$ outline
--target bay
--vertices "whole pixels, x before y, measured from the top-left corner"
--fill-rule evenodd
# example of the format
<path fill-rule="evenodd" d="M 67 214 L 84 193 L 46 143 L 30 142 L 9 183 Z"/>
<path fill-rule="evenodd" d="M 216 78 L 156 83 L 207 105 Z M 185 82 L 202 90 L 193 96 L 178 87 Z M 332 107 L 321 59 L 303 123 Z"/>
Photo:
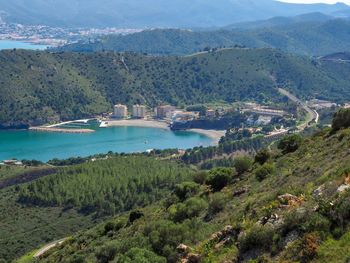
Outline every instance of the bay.
<path fill-rule="evenodd" d="M 43 45 L 36 45 L 36 44 L 19 41 L 7 40 L 0 40 L 0 50 L 10 49 L 14 49 L 14 48 L 18 49 L 22 49 L 39 50 L 44 50 L 49 46 Z"/>
<path fill-rule="evenodd" d="M 175 132 L 168 130 L 156 128 L 126 127 L 110 127 L 112 128 L 98 129 L 93 133 L 80 134 L 64 133 L 38 132 L 25 130 L 17 131 L 0 131 L 0 160 L 11 159 L 11 158 L 46 161 L 50 160 L 54 158 L 65 159 L 71 157 L 84 157 L 110 151 L 121 153 L 143 152 L 150 149 L 165 149 L 174 148 L 185 149 L 192 148 L 196 146 L 208 146 L 214 143 L 212 139 L 201 134 L 190 132 L 181 131 Z"/>

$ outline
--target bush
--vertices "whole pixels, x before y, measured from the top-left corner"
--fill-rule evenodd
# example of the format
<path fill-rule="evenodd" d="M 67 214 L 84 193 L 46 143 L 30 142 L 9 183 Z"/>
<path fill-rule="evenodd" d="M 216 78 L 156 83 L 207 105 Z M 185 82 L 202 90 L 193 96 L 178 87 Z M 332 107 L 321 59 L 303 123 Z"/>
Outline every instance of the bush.
<path fill-rule="evenodd" d="M 132 223 L 137 220 L 144 216 L 143 212 L 142 212 L 138 210 L 134 211 L 132 211 L 129 216 L 129 223 Z"/>
<path fill-rule="evenodd" d="M 107 263 L 115 258 L 117 251 L 117 246 L 116 248 L 115 244 L 112 243 L 103 246 L 99 248 L 95 254 L 96 258 L 97 258 L 98 262 L 103 263 Z"/>
<path fill-rule="evenodd" d="M 280 140 L 278 144 L 278 149 L 280 149 L 284 155 L 285 154 L 295 152 L 299 147 L 300 146 L 302 141 L 302 137 L 299 135 L 295 134 L 293 135 L 287 136 Z"/>
<path fill-rule="evenodd" d="M 176 185 L 174 192 L 177 197 L 182 201 L 188 198 L 193 196 L 197 193 L 199 189 L 199 185 L 197 183 L 193 182 L 186 182 Z"/>
<path fill-rule="evenodd" d="M 332 124 L 332 127 L 333 131 L 337 131 L 343 128 L 347 128 L 350 127 L 350 109 L 341 109 L 336 113 L 335 113 Z"/>
<path fill-rule="evenodd" d="M 203 211 L 207 208 L 207 203 L 206 201 L 202 199 L 197 197 L 194 197 L 187 200 L 183 203 L 180 203 L 176 205 L 171 206 L 169 209 L 169 213 L 171 218 L 176 222 L 181 222 L 187 219 L 195 217 L 198 217 L 201 213 Z"/>
<path fill-rule="evenodd" d="M 251 229 L 244 235 L 239 239 L 239 244 L 241 251 L 245 252 L 250 250 L 253 249 L 262 249 L 267 251 L 270 250 L 273 243 L 274 232 L 272 228 L 264 226 L 255 226 Z"/>
<path fill-rule="evenodd" d="M 119 263 L 144 263 L 148 262 L 157 263 L 166 263 L 166 259 L 163 257 L 158 256 L 158 255 L 153 252 L 146 249 L 136 248 L 131 248 L 126 254 L 119 258 L 116 262 Z"/>
<path fill-rule="evenodd" d="M 207 184 L 210 185 L 214 192 L 215 191 L 219 191 L 227 185 L 231 180 L 235 172 L 233 169 L 227 168 L 216 168 L 212 170 L 211 170 L 209 174 L 209 176 L 207 180 Z"/>
<path fill-rule="evenodd" d="M 199 171 L 201 172 L 196 173 L 193 178 L 194 182 L 198 184 L 203 185 L 206 181 L 208 177 L 208 173 L 204 171 Z"/>
<path fill-rule="evenodd" d="M 245 172 L 249 171 L 251 169 L 252 165 L 252 161 L 250 157 L 246 156 L 243 156 L 235 158 L 234 162 L 234 166 L 238 174 L 241 175 Z"/>
<path fill-rule="evenodd" d="M 256 177 L 258 181 L 262 181 L 268 177 L 269 175 L 273 174 L 275 168 L 273 164 L 267 163 L 265 163 L 265 164 L 259 167 L 255 170 L 255 177 Z"/>
<path fill-rule="evenodd" d="M 209 214 L 214 215 L 220 212 L 224 209 L 226 205 L 227 199 L 225 195 L 226 194 L 220 193 L 214 193 L 212 196 L 211 200 L 209 203 Z"/>
<path fill-rule="evenodd" d="M 255 156 L 255 162 L 260 164 L 261 165 L 265 164 L 269 159 L 270 159 L 271 155 L 270 151 L 267 149 L 263 149 L 259 151 Z"/>

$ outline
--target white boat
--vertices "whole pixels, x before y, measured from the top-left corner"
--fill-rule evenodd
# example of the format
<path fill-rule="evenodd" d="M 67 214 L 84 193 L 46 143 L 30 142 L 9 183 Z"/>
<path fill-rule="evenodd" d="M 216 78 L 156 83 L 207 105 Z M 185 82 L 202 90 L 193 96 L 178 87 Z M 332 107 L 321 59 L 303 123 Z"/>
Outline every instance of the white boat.
<path fill-rule="evenodd" d="M 101 121 L 101 123 L 99 127 L 100 128 L 107 128 L 108 126 L 108 122 L 106 121 Z"/>

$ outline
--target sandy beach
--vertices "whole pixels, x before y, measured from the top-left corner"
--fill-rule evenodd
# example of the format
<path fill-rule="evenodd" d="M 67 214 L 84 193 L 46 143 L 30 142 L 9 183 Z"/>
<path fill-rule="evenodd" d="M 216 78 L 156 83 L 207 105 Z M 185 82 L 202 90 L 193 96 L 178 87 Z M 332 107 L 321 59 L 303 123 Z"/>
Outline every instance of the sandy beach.
<path fill-rule="evenodd" d="M 191 130 L 186 130 L 188 131 L 198 133 L 206 136 L 214 140 L 216 145 L 218 144 L 221 138 L 221 137 L 225 136 L 226 131 L 222 130 L 213 130 L 195 129 L 189 129 Z"/>
<path fill-rule="evenodd" d="M 108 124 L 107 127 L 123 126 L 144 127 L 155 128 L 159 128 L 169 130 L 169 124 L 165 122 L 153 120 L 143 120 L 133 119 L 131 120 L 108 120 Z M 192 129 L 188 130 L 185 131 L 187 131 L 201 134 L 206 136 L 210 138 L 214 141 L 216 145 L 218 144 L 221 138 L 221 137 L 225 135 L 226 131 L 216 130 L 193 129 Z"/>
<path fill-rule="evenodd" d="M 125 126 L 140 127 L 153 128 L 157 128 L 169 130 L 169 125 L 168 123 L 154 120 L 133 119 L 132 119 L 130 120 L 108 120 L 107 123 L 108 121 L 107 127 L 116 127 Z"/>

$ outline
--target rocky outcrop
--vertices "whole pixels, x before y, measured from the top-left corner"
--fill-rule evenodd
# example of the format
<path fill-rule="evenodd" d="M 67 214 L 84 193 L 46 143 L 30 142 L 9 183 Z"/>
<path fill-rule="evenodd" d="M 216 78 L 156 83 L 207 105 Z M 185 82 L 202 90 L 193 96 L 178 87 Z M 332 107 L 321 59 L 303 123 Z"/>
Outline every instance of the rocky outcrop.
<path fill-rule="evenodd" d="M 280 203 L 280 208 L 296 208 L 301 206 L 305 201 L 305 200 L 304 196 L 299 197 L 289 194 L 286 194 L 279 196 L 278 199 Z"/>

